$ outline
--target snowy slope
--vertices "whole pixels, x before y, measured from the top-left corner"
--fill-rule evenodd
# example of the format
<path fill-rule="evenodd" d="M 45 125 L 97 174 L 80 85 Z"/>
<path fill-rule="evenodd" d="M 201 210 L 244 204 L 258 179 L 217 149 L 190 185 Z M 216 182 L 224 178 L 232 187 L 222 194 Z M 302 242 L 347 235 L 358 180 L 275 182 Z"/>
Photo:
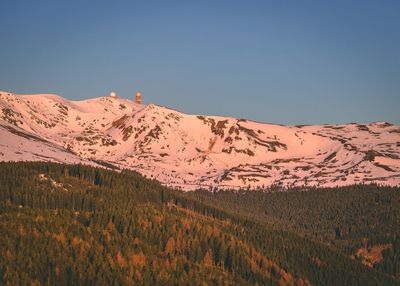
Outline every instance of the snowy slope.
<path fill-rule="evenodd" d="M 103 97 L 80 101 L 70 101 L 56 95 L 47 94 L 33 95 L 18 95 L 2 92 L 0 96 L 0 160 L 6 161 L 29 160 L 49 160 L 59 162 L 97 164 L 94 162 L 106 162 L 122 168 L 129 168 L 169 185 L 189 190 L 201 187 L 229 187 L 236 188 L 278 185 L 291 186 L 315 185 L 334 186 L 358 183 L 381 183 L 391 185 L 400 185 L 400 126 L 381 122 L 364 125 L 357 124 L 308 126 L 288 126 L 267 124 L 226 117 L 189 115 L 157 105 L 140 105 L 123 98 Z"/>

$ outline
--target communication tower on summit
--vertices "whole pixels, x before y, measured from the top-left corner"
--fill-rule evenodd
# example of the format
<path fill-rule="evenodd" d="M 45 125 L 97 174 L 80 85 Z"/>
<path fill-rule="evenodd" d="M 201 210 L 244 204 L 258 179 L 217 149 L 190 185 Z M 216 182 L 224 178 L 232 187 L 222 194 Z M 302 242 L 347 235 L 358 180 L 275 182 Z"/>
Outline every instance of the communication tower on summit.
<path fill-rule="evenodd" d="M 140 104 L 142 103 L 142 96 L 141 92 L 137 92 L 135 96 L 135 103 Z"/>

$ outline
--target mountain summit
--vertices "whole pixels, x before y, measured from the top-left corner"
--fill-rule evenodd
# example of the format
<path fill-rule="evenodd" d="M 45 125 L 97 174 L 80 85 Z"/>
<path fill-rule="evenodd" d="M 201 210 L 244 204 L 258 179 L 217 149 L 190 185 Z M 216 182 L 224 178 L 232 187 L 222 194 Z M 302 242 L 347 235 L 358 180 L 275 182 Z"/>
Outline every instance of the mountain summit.
<path fill-rule="evenodd" d="M 154 178 L 167 185 L 188 190 L 199 188 L 250 188 L 274 186 L 337 186 L 358 183 L 375 183 L 393 185 L 400 185 L 400 126 L 382 122 L 363 124 L 296 126 L 287 126 L 261 123 L 229 117 L 190 115 L 154 104 L 144 105 L 118 97 L 103 97 L 79 101 L 71 101 L 52 94 L 17 95 L 0 91 L 0 161 L 52 161 L 64 163 L 78 163 L 135 170 L 147 177 Z"/>

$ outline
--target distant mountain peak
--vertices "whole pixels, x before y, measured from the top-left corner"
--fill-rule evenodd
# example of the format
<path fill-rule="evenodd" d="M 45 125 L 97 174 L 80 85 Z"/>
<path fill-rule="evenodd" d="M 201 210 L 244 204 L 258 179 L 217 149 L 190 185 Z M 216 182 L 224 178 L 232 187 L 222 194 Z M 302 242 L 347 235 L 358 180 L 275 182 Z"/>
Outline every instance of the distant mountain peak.
<path fill-rule="evenodd" d="M 252 188 L 276 185 L 285 186 L 335 186 L 359 183 L 377 183 L 391 185 L 400 185 L 400 126 L 384 122 L 376 122 L 369 124 L 315 125 L 304 125 L 290 126 L 262 123 L 228 117 L 196 115 L 190 115 L 155 104 L 142 105 L 128 99 L 107 96 L 78 101 L 71 101 L 54 94 L 19 95 L 0 91 L 0 161 L 15 161 L 24 160 L 75 163 L 79 162 L 95 165 L 106 162 L 120 168 L 132 169 L 168 185 L 189 190 L 199 188 Z"/>

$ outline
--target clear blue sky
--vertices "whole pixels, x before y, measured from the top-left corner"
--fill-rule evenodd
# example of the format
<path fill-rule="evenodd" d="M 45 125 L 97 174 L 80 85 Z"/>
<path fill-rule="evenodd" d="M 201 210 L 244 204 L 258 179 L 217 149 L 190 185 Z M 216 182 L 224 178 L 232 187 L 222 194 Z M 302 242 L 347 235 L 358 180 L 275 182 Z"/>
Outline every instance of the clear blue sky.
<path fill-rule="evenodd" d="M 131 1 L 80 1 L 2 0 L 0 4 L 0 89 L 17 93 L 56 93 L 69 99 L 81 99 L 105 95 L 113 90 L 123 97 L 133 97 L 136 90 L 142 91 L 145 103 L 157 103 L 189 113 L 233 116 L 261 121 L 288 124 L 332 123 L 386 121 L 400 124 L 400 1 L 368 0 L 319 1 L 315 0 L 237 1 L 233 0 Z"/>

